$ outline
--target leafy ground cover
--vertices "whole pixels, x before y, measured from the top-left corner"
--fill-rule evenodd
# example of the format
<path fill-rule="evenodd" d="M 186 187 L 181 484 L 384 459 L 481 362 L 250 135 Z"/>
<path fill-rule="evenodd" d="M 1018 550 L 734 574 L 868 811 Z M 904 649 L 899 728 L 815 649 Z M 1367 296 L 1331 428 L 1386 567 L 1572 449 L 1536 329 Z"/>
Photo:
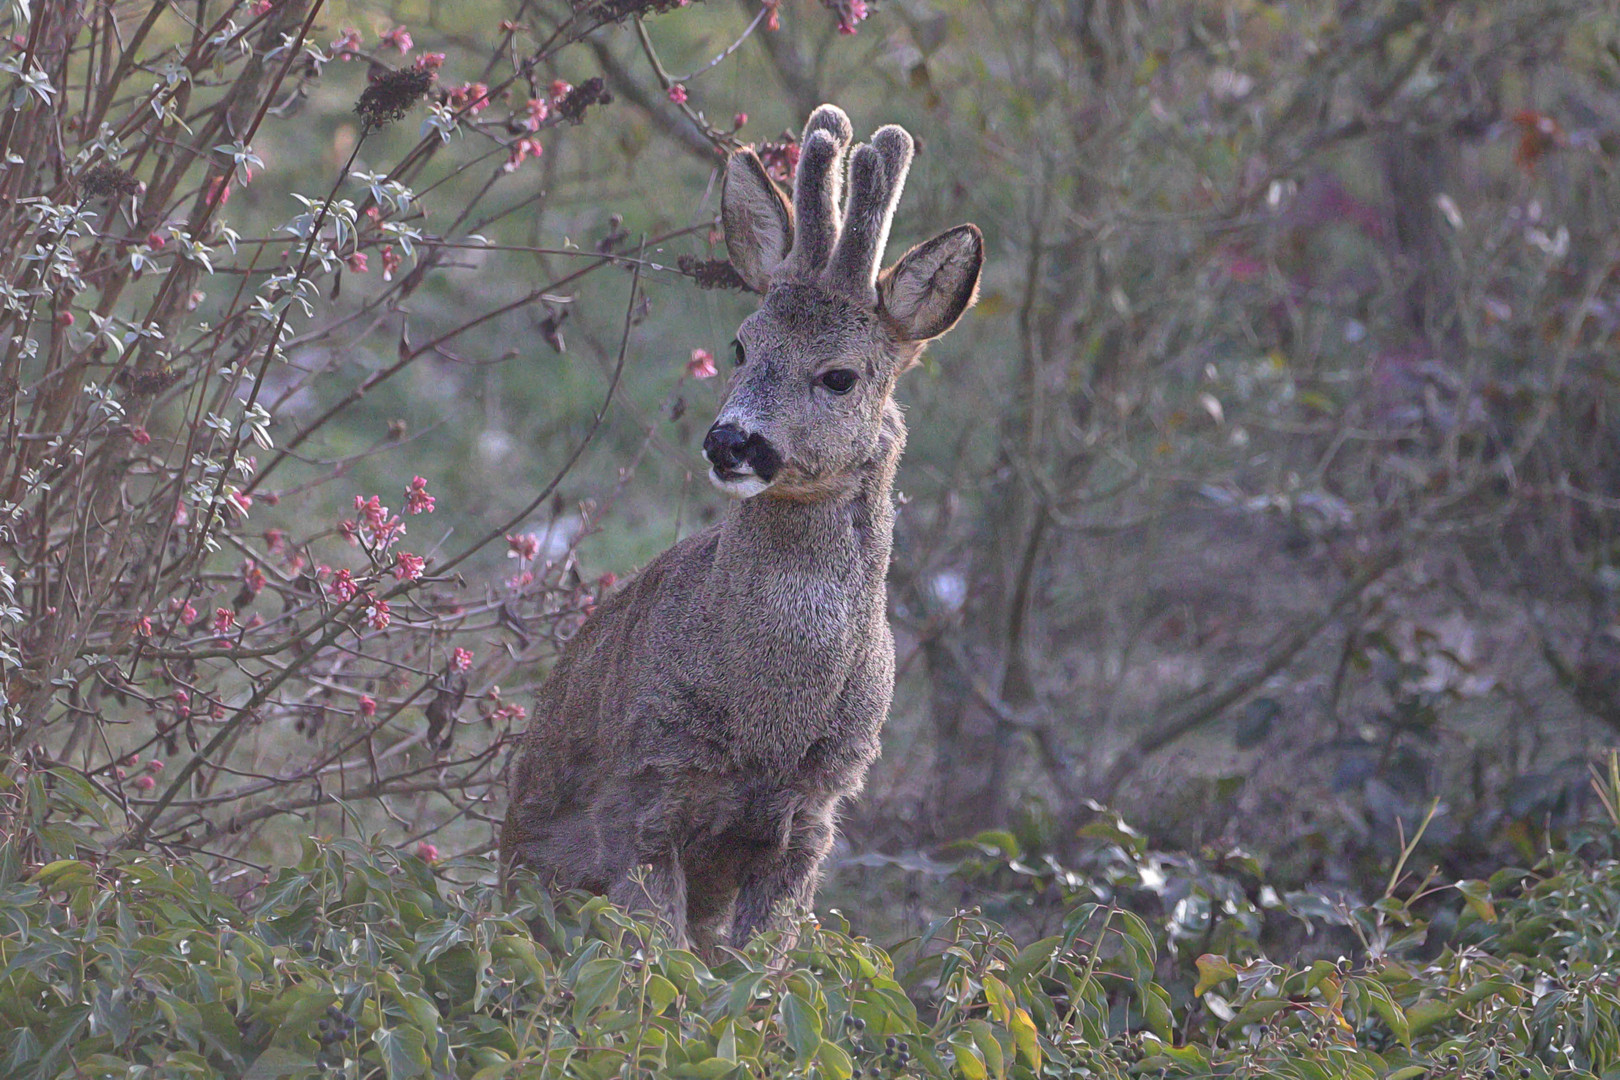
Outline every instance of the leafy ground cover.
<path fill-rule="evenodd" d="M 1188 909 L 1220 907 L 1242 928 L 1253 904 L 1212 872 L 1165 919 L 1131 910 L 1137 886 L 1159 857 L 1119 823 L 1094 830 L 1095 860 L 1054 892 L 1066 906 L 1054 934 L 1022 942 L 976 909 L 961 911 L 888 950 L 852 934 L 838 913 L 757 939 L 747 951 L 697 957 L 598 897 L 553 897 L 525 882 L 506 900 L 490 884 L 492 864 L 476 858 L 446 860 L 346 838 L 307 840 L 301 860 L 234 897 L 194 865 L 133 852 L 24 866 L 14 837 L 0 851 L 0 1072 L 7 1077 L 466 1077 L 675 1077 L 959 1078 L 1114 1077 L 1620 1077 L 1620 829 L 1577 834 L 1530 869 L 1504 869 L 1487 881 L 1440 884 L 1395 866 L 1388 895 L 1369 905 L 1292 895 L 1285 908 L 1310 933 L 1354 943 L 1339 956 L 1290 960 L 1264 956 L 1244 934 L 1189 938 Z M 11 797 L 61 803 L 54 777 L 38 774 Z M 1023 873 L 1029 891 L 1051 893 L 1060 873 Z"/>

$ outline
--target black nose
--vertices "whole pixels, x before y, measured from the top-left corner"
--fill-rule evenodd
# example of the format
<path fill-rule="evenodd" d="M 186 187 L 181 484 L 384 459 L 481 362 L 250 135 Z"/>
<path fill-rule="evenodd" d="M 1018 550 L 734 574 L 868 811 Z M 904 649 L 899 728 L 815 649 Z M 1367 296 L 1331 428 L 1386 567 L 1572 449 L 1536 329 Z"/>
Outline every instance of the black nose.
<path fill-rule="evenodd" d="M 723 471 L 734 470 L 743 459 L 748 438 L 739 427 L 729 424 L 717 424 L 709 430 L 704 442 L 704 454 L 714 467 Z"/>

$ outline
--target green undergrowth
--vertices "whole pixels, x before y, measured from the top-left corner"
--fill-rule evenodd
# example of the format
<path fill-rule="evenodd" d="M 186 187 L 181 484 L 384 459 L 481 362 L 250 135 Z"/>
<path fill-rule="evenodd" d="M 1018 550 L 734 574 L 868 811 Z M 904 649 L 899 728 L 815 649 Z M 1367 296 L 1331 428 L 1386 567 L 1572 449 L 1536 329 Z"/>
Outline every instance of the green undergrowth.
<path fill-rule="evenodd" d="M 15 836 L 0 845 L 0 1076 L 11 1078 L 282 1077 L 670 1077 L 682 1080 L 758 1077 L 876 1078 L 1199 1077 L 1399 1078 L 1620 1077 L 1620 869 L 1613 832 L 1589 835 L 1530 869 L 1504 869 L 1488 881 L 1415 887 L 1365 906 L 1321 901 L 1320 920 L 1359 943 L 1343 958 L 1291 963 L 1242 946 L 1187 957 L 1169 920 L 1144 917 L 1113 903 L 1076 902 L 1050 937 L 1021 942 L 975 911 L 960 912 L 887 951 L 850 933 L 836 916 L 756 940 L 747 950 L 701 959 L 596 897 L 551 898 L 527 885 L 505 902 L 489 884 L 491 864 L 471 858 L 433 865 L 389 847 L 342 839 L 306 841 L 301 859 L 237 901 L 196 866 L 141 853 L 23 864 Z M 1447 914 L 1446 943 L 1437 947 L 1428 931 L 1436 912 Z"/>

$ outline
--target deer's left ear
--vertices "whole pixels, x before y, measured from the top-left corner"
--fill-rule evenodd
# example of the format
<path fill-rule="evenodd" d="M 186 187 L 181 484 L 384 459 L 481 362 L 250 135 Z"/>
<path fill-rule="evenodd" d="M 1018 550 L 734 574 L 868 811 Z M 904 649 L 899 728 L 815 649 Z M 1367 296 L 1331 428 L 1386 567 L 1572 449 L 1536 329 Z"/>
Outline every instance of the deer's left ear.
<path fill-rule="evenodd" d="M 977 226 L 965 223 L 911 249 L 899 262 L 881 274 L 877 284 L 879 307 L 906 341 L 925 342 L 948 332 L 975 301 L 983 260 L 983 236 Z"/>

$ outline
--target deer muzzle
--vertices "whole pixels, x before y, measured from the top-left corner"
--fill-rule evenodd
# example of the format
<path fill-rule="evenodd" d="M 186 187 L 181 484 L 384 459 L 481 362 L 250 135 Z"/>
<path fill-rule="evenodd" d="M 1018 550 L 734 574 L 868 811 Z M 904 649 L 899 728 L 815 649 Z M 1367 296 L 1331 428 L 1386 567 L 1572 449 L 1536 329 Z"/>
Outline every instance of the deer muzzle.
<path fill-rule="evenodd" d="M 704 453 L 711 466 L 709 479 L 721 490 L 734 498 L 747 498 L 760 493 L 770 486 L 781 467 L 782 459 L 774 447 L 760 434 L 746 432 L 735 423 L 723 422 L 712 426 L 704 440 Z"/>

